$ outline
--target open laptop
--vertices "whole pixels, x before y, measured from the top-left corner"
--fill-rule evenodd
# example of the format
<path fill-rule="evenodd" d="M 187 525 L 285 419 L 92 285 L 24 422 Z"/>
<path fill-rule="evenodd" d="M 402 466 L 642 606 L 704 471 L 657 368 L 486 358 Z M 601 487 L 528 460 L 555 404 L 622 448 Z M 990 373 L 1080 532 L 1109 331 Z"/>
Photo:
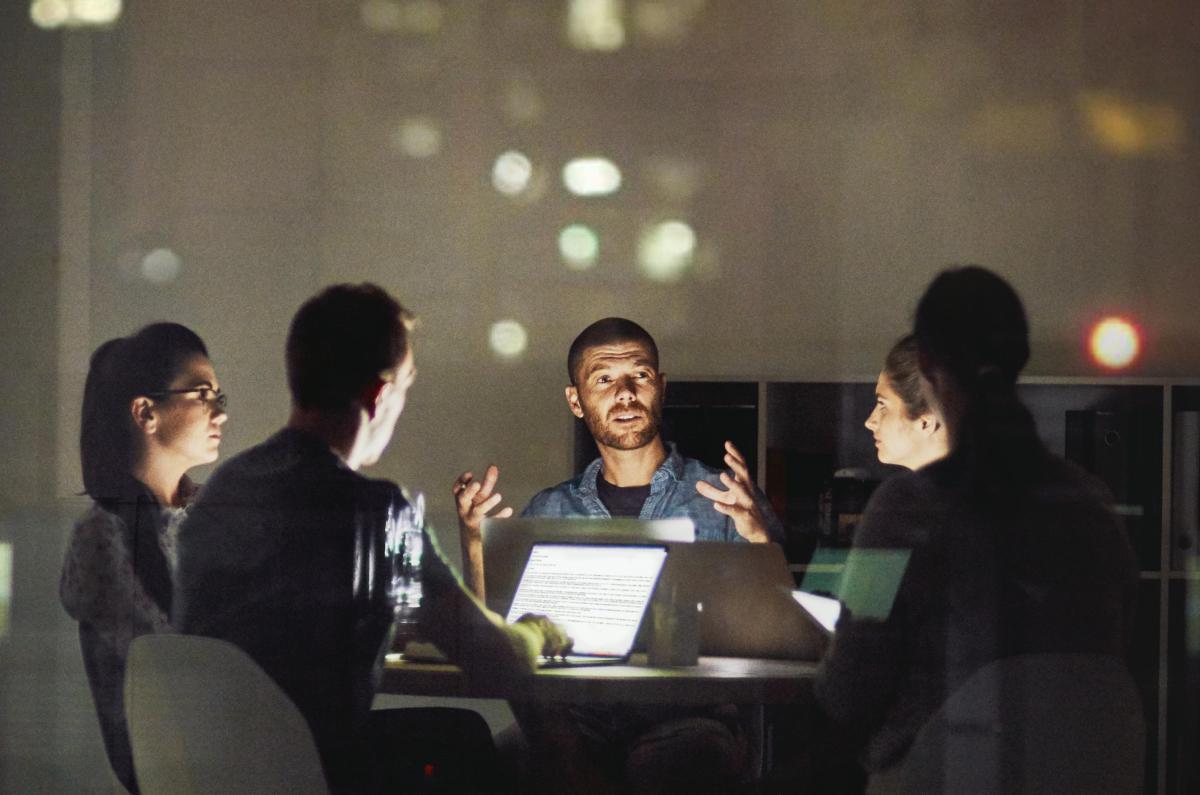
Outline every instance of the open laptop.
<path fill-rule="evenodd" d="M 668 554 L 666 546 L 618 544 L 534 543 L 505 619 L 509 624 L 528 613 L 546 615 L 575 641 L 572 653 L 565 658 L 543 659 L 542 666 L 618 663 L 628 660 L 652 594 L 661 576 Z"/>
<path fill-rule="evenodd" d="M 700 621 L 700 654 L 712 656 L 815 660 L 823 654 L 829 638 L 815 620 L 797 604 L 791 593 L 795 585 L 782 548 L 776 544 L 697 542 L 689 545 L 669 545 L 670 557 L 655 599 L 675 598 L 699 602 L 702 606 Z"/>
<path fill-rule="evenodd" d="M 844 562 L 837 565 L 841 570 L 832 582 L 832 590 L 817 592 L 816 577 L 805 576 L 800 588 L 792 591 L 793 598 L 822 626 L 828 636 L 832 636 L 843 607 L 847 607 L 855 618 L 884 621 L 889 616 L 911 555 L 910 549 L 856 548 L 839 552 L 838 557 L 844 556 Z M 827 551 L 822 557 L 825 566 L 831 557 Z M 821 586 L 829 584 L 828 578 L 820 579 Z"/>
<path fill-rule="evenodd" d="M 507 614 L 522 571 L 536 542 L 623 542 L 635 544 L 647 542 L 691 543 L 695 538 L 694 522 L 687 518 L 644 520 L 629 518 L 565 518 L 521 517 L 505 519 L 484 519 L 482 526 L 482 538 L 486 603 L 489 608 L 502 615 Z"/>

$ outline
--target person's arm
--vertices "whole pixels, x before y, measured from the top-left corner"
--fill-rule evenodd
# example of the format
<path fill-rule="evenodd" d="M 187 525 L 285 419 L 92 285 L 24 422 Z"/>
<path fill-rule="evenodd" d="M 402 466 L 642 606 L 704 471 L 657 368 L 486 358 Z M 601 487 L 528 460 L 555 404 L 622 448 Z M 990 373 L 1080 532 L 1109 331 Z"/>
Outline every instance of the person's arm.
<path fill-rule="evenodd" d="M 75 527 L 64 560 L 60 581 L 60 599 L 67 612 L 78 621 L 92 624 L 98 628 L 132 636 L 135 623 L 149 631 L 161 632 L 170 630 L 169 616 L 146 594 L 135 572 L 132 557 L 125 540 L 124 523 L 111 513 L 94 507 Z"/>
<path fill-rule="evenodd" d="M 499 474 L 498 466 L 491 465 L 487 468 L 483 481 L 475 480 L 472 472 L 465 472 L 456 479 L 452 488 L 457 510 L 464 579 L 467 587 L 481 602 L 486 599 L 486 588 L 483 564 L 481 525 L 484 518 L 506 518 L 513 515 L 513 508 L 501 505 L 502 495 L 495 490 Z"/>
<path fill-rule="evenodd" d="M 425 589 L 420 616 L 421 634 L 437 646 L 470 677 L 500 681 L 516 679 L 533 672 L 538 656 L 560 654 L 569 649 L 570 639 L 544 617 L 527 616 L 514 625 L 507 625 L 500 616 L 489 610 L 465 588 L 446 561 L 432 534 L 427 532 L 422 560 L 423 580 Z"/>

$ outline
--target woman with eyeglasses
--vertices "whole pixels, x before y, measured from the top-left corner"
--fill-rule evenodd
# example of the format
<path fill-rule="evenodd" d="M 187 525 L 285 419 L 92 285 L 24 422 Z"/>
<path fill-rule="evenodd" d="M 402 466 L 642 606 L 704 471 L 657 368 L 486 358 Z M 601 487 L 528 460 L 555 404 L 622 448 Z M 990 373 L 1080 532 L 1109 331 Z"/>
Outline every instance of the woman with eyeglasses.
<path fill-rule="evenodd" d="M 176 323 L 154 323 L 132 335 L 104 342 L 92 355 L 83 398 L 80 445 L 84 489 L 94 502 L 75 525 L 66 554 L 60 582 L 60 597 L 68 613 L 78 621 L 82 653 L 110 764 L 121 783 L 131 792 L 137 792 L 123 705 L 123 683 L 128 649 L 133 637 L 170 630 L 175 534 L 198 488 L 186 475 L 190 468 L 217 460 L 227 406 L 204 343 L 194 332 Z"/>

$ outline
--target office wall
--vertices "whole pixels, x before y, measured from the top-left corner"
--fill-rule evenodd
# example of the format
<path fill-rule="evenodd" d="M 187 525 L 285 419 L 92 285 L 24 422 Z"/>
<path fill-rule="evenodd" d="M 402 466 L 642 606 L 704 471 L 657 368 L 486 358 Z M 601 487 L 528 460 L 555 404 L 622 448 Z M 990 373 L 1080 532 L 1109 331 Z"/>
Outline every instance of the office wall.
<path fill-rule="evenodd" d="M 578 328 L 607 313 L 633 316 L 659 337 L 667 375 L 816 377 L 873 373 L 931 275 L 948 262 L 980 261 L 1009 277 L 1026 298 L 1035 336 L 1032 373 L 1094 373 L 1081 348 L 1085 325 L 1104 311 L 1129 312 L 1145 324 L 1149 349 L 1134 374 L 1200 376 L 1194 304 L 1200 293 L 1200 157 L 1200 13 L 1194 3 L 1112 4 L 940 0 L 876 3 L 773 0 L 630 0 L 615 3 L 626 42 L 614 51 L 582 51 L 567 41 L 568 2 L 176 0 L 133 3 L 109 32 L 32 32 L 17 2 L 4 11 L 3 260 L 0 429 L 10 451 L 0 468 L 5 527 L 33 552 L 26 620 L 53 629 L 61 677 L 75 676 L 67 624 L 54 610 L 55 559 L 68 527 L 56 518 L 76 509 L 75 416 L 88 352 L 103 340 L 164 317 L 191 325 L 206 339 L 232 406 L 222 453 L 230 455 L 269 435 L 287 416 L 281 351 L 288 318 L 303 299 L 330 282 L 371 279 L 393 291 L 423 318 L 416 340 L 418 379 L 394 444 L 375 472 L 430 493 L 435 522 L 451 527 L 450 479 L 463 468 L 502 464 L 502 489 L 515 505 L 569 473 L 571 420 L 561 402 L 564 351 Z M 692 262 L 671 281 L 656 281 L 637 262 L 644 223 L 685 220 L 697 236 Z M 623 187 L 608 197 L 574 198 L 559 180 L 564 161 L 581 154 L 605 154 L 622 168 Z M 584 271 L 564 266 L 555 239 L 572 221 L 590 224 L 600 236 L 599 258 Z M 514 148 L 533 161 L 532 185 L 514 199 L 492 187 L 493 162 Z M 509 361 L 489 348 L 489 328 L 500 319 L 518 320 L 528 332 L 528 350 Z M 85 741 L 88 715 L 63 695 L 62 719 L 47 718 L 59 745 Z"/>

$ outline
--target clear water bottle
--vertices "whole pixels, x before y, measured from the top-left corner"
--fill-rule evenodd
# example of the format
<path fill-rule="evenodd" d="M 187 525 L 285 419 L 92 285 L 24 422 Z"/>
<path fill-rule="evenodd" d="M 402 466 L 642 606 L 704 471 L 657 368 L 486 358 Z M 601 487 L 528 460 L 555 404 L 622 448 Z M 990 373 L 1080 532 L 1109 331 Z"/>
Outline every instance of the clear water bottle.
<path fill-rule="evenodd" d="M 414 621 L 422 600 L 422 562 L 425 520 L 425 503 L 423 494 L 417 491 L 408 501 L 408 505 L 396 514 L 393 525 L 388 529 L 387 551 L 392 563 L 391 591 L 397 615 L 400 620 Z"/>

